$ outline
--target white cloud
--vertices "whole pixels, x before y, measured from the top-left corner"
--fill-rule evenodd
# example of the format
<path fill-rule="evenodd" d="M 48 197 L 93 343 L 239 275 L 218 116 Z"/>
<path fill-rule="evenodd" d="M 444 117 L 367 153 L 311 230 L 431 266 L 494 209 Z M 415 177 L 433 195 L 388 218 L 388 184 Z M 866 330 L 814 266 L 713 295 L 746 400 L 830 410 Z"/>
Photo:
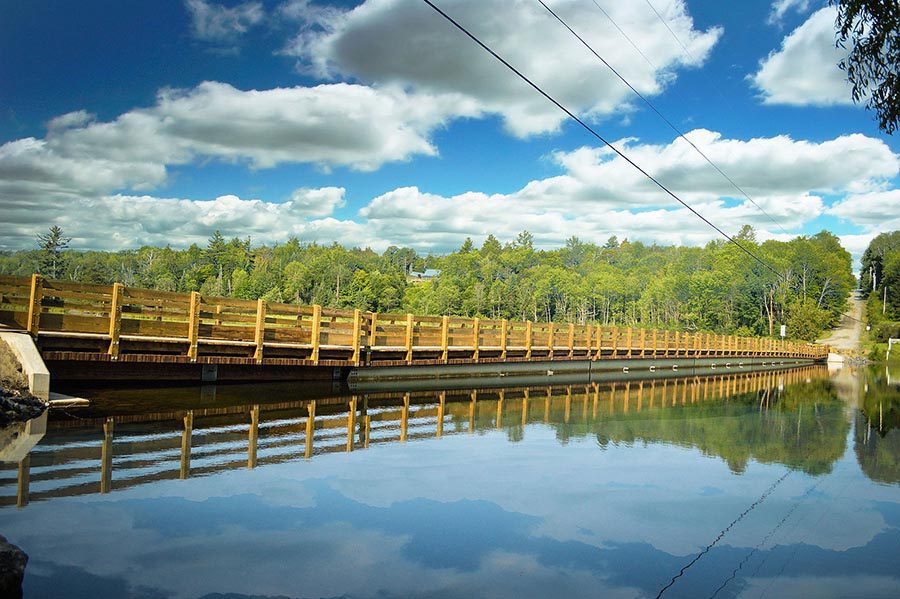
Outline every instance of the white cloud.
<path fill-rule="evenodd" d="M 185 0 L 185 5 L 191 16 L 193 30 L 196 37 L 205 41 L 222 42 L 227 42 L 245 33 L 251 27 L 261 22 L 265 15 L 261 2 L 247 2 L 231 7 L 227 7 L 203 0 Z"/>
<path fill-rule="evenodd" d="M 0 201 L 5 205 L 55 194 L 89 197 L 125 190 L 146 191 L 167 182 L 167 166 L 188 164 L 204 157 L 249 164 L 252 168 L 269 168 L 285 163 L 311 163 L 326 167 L 344 166 L 363 171 L 374 170 L 386 162 L 405 161 L 416 155 L 435 155 L 436 150 L 427 138 L 452 115 L 474 114 L 461 99 L 448 96 L 411 95 L 394 87 L 378 88 L 342 83 L 315 86 L 242 91 L 224 83 L 205 82 L 190 90 L 162 90 L 154 107 L 132 110 L 109 122 L 97 122 L 86 110 L 69 113 L 50 120 L 46 138 L 23 138 L 0 145 Z"/>
<path fill-rule="evenodd" d="M 846 55 L 846 51 L 835 47 L 835 29 L 836 9 L 830 5 L 814 13 L 800 26 L 784 38 L 780 49 L 771 53 L 761 62 L 759 71 L 750 78 L 753 84 L 761 93 L 764 104 L 810 105 L 819 106 L 852 104 L 851 89 L 845 73 L 838 68 L 838 64 Z"/>
<path fill-rule="evenodd" d="M 768 20 L 768 24 L 780 24 L 787 13 L 794 10 L 798 13 L 802 13 L 809 9 L 809 0 L 774 0 Z"/>
<path fill-rule="evenodd" d="M 431 94 L 460 93 L 482 111 L 502 115 L 507 129 L 517 137 L 556 130 L 565 116 L 425 4 L 398 0 L 369 0 L 349 11 L 323 13 L 306 2 L 293 3 L 294 15 L 307 21 L 285 52 L 299 58 L 305 70 L 321 78 L 348 77 L 383 85 L 398 84 Z M 534 2 L 495 0 L 454 0 L 440 3 L 446 11 L 551 94 L 578 113 L 600 118 L 627 108 L 632 93 L 617 79 L 540 5 Z M 701 65 L 706 59 L 723 31 L 719 28 L 697 31 L 683 1 L 673 2 L 666 10 L 667 23 L 691 52 L 687 56 L 651 10 L 637 11 L 628 3 L 604 2 L 606 11 L 621 24 L 658 69 L 650 70 L 642 58 L 619 36 L 607 18 L 592 3 L 570 0 L 554 1 L 553 8 L 576 29 L 644 95 L 658 94 L 674 77 L 676 67 Z"/>
<path fill-rule="evenodd" d="M 900 229 L 900 189 L 892 189 L 890 190 L 852 195 L 834 204 L 828 209 L 828 213 L 861 226 L 874 233 Z"/>
<path fill-rule="evenodd" d="M 0 225 L 0 249 L 33 246 L 35 233 L 44 229 L 50 224 L 60 225 L 73 240 L 73 246 L 114 250 L 149 245 L 168 245 L 186 246 L 192 243 L 204 244 L 215 230 L 220 230 L 227 236 L 250 237 L 258 242 L 275 243 L 296 235 L 308 241 L 340 242 L 346 245 L 369 245 L 383 249 L 388 243 L 370 237 L 362 224 L 351 221 L 341 221 L 330 217 L 334 208 L 343 205 L 345 189 L 329 187 L 317 189 L 296 189 L 285 203 L 267 202 L 256 199 L 245 200 L 232 195 L 221 196 L 212 200 L 198 200 L 119 195 L 72 198 L 59 196 L 41 203 L 39 213 L 30 205 L 9 205 L 4 207 L 4 218 Z"/>
<path fill-rule="evenodd" d="M 511 192 L 490 195 L 475 190 L 448 198 L 413 187 L 400 187 L 371 199 L 353 219 L 336 219 L 333 212 L 346 204 L 343 188 L 296 189 L 284 203 L 227 196 L 201 201 L 106 193 L 101 190 L 77 194 L 58 187 L 45 194 L 38 194 L 41 177 L 50 175 L 57 162 L 28 180 L 32 196 L 3 194 L 4 223 L 0 223 L 0 237 L 7 248 L 32 246 L 35 234 L 53 223 L 62 226 L 79 247 L 125 248 L 143 244 L 202 243 L 218 228 L 227 236 L 252 236 L 257 243 L 274 243 L 295 235 L 305 240 L 384 248 L 392 243 L 438 252 L 454 249 L 469 235 L 479 242 L 490 233 L 508 240 L 525 228 L 533 233 L 539 246 L 557 247 L 573 234 L 585 240 L 602 241 L 612 234 L 642 241 L 698 245 L 718 235 L 607 149 L 587 147 L 551 156 L 563 171 L 560 175 L 532 181 Z M 794 140 L 786 136 L 741 140 L 727 139 L 712 131 L 696 130 L 686 134 L 784 228 L 796 230 L 822 214 L 846 215 L 863 228 L 889 213 L 898 191 L 885 191 L 886 183 L 898 174 L 900 162 L 883 141 L 856 134 L 817 143 Z M 632 157 L 707 217 L 732 234 L 747 222 L 760 229 L 760 238 L 773 238 L 775 225 L 754 206 L 745 201 L 680 138 L 666 145 L 644 144 L 637 140 L 623 141 Z M 881 211 L 868 216 L 854 217 L 855 210 L 836 207 L 826 211 L 823 196 L 847 196 Z M 71 167 L 71 185 L 87 188 L 90 183 L 76 165 Z M 0 168 L 10 161 L 4 159 L 0 147 Z M 96 231 L 113 231 L 98 238 Z"/>

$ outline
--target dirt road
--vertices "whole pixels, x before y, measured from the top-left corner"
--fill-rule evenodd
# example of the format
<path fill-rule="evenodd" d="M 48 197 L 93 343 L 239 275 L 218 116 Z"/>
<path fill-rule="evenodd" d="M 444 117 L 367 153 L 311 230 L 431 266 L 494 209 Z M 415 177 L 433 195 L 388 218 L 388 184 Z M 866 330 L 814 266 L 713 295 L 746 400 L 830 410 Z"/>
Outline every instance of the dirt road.
<path fill-rule="evenodd" d="M 841 351 L 855 351 L 859 349 L 861 335 L 862 333 L 862 320 L 865 301 L 859 298 L 855 292 L 850 299 L 850 308 L 843 316 L 837 328 L 831 331 L 830 335 L 818 341 L 819 343 L 828 344 Z"/>

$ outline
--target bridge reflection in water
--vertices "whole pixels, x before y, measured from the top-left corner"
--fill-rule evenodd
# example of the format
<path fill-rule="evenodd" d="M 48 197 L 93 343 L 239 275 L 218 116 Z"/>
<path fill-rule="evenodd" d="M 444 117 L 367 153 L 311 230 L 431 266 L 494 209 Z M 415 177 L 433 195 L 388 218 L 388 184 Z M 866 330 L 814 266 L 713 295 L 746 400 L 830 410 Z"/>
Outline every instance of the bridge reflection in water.
<path fill-rule="evenodd" d="M 20 462 L 0 465 L 0 504 L 24 506 L 33 501 L 113 491 L 163 480 L 202 476 L 237 468 L 253 468 L 337 452 L 350 452 L 374 445 L 504 429 L 512 441 L 523 438 L 526 426 L 542 424 L 557 428 L 557 437 L 564 442 L 568 436 L 594 434 L 630 442 L 635 436 L 634 430 L 618 435 L 614 422 L 632 420 L 644 422 L 649 412 L 670 423 L 679 410 L 727 406 L 739 397 L 741 409 L 758 409 L 763 427 L 784 440 L 786 414 L 768 421 L 770 407 L 780 402 L 787 386 L 828 381 L 827 369 L 819 365 L 791 369 L 656 380 L 482 389 L 427 390 L 340 395 L 309 400 L 121 415 L 95 419 L 50 420 L 45 437 Z M 764 434 L 757 454 L 739 456 L 674 431 L 637 433 L 661 442 L 699 446 L 703 451 L 721 455 L 734 469 L 751 456 L 762 461 L 779 461 L 814 472 L 827 467 L 842 454 L 846 423 L 841 431 L 829 426 L 837 443 L 813 442 L 829 448 L 821 464 L 806 462 L 793 464 L 790 449 L 780 448 L 777 456 L 766 455 Z M 798 441 L 805 428 L 814 436 L 820 428 L 816 423 L 801 427 L 802 407 L 794 432 Z M 803 455 L 810 447 L 805 443 L 795 454 Z"/>

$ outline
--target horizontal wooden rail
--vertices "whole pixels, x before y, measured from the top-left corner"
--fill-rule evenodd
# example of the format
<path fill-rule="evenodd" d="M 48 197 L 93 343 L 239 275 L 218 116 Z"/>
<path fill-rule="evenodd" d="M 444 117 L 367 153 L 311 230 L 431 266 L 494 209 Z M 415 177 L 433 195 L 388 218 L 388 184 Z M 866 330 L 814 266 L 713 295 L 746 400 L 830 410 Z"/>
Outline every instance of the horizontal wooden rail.
<path fill-rule="evenodd" d="M 690 332 L 585 324 L 500 320 L 473 318 L 384 313 L 208 296 L 196 292 L 179 293 L 128 287 L 121 284 L 97 285 L 51 280 L 35 275 L 28 277 L 0 276 L 0 327 L 28 331 L 50 350 L 87 352 L 93 347 L 113 360 L 128 354 L 183 356 L 189 362 L 212 356 L 245 357 L 249 363 L 264 363 L 267 358 L 292 358 L 318 365 L 322 360 L 349 365 L 380 363 L 448 363 L 452 361 L 590 359 L 668 357 L 726 357 L 730 356 L 821 359 L 827 356 L 828 347 L 800 342 Z"/>

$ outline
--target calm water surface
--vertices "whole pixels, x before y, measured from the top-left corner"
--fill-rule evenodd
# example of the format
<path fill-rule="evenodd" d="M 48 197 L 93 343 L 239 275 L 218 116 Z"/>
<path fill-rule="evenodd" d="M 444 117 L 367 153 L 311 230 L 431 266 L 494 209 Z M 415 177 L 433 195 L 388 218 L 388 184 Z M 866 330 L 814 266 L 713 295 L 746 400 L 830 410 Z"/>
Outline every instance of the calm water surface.
<path fill-rule="evenodd" d="M 355 395 L 294 384 L 185 389 L 93 390 L 97 407 L 72 419 L 50 420 L 45 434 L 24 461 L 2 465 L 0 531 L 30 555 L 25 582 L 25 597 L 155 598 L 486 597 L 899 597 L 900 583 L 900 373 L 880 368 L 832 375 L 820 368 L 740 376 L 497 389 L 361 393 Z"/>

